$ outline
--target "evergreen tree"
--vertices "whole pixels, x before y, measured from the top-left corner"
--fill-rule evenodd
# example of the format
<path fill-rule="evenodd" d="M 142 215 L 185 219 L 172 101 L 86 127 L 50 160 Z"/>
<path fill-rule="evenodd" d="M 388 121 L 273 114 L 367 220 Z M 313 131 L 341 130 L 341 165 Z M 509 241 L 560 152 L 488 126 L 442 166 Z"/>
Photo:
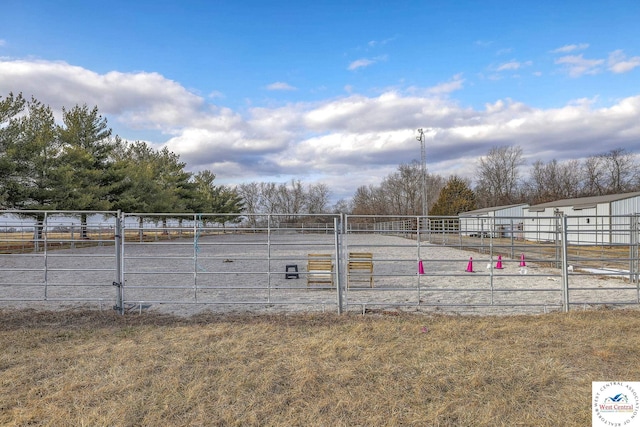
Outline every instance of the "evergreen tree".
<path fill-rule="evenodd" d="M 73 107 L 69 110 L 63 108 L 63 125 L 58 127 L 58 136 L 61 150 L 59 166 L 54 170 L 57 187 L 60 191 L 55 204 L 55 209 L 66 210 L 87 210 L 104 211 L 112 209 L 115 202 L 123 190 L 122 183 L 123 178 L 113 166 L 113 153 L 117 144 L 111 137 L 112 131 L 107 125 L 107 119 L 100 115 L 97 106 L 90 110 L 87 105 Z M 86 239 L 86 214 L 81 214 L 82 237 Z"/>
<path fill-rule="evenodd" d="M 13 140 L 12 158 L 14 169 L 18 177 L 13 183 L 13 191 L 10 197 L 12 206 L 22 209 L 40 210 L 51 209 L 55 206 L 56 201 L 61 195 L 54 179 L 55 171 L 59 164 L 60 149 L 56 135 L 56 127 L 53 113 L 49 107 L 32 98 L 27 105 L 28 114 L 21 119 L 19 136 Z"/>
<path fill-rule="evenodd" d="M 114 208 L 129 212 L 141 212 L 148 213 L 156 211 L 160 190 L 160 184 L 158 178 L 160 172 L 158 162 L 158 152 L 144 142 L 138 141 L 131 143 L 120 141 L 114 151 L 115 165 L 124 171 L 124 181 L 126 188 L 115 203 Z"/>
<path fill-rule="evenodd" d="M 21 121 L 19 116 L 24 110 L 26 102 L 21 94 L 16 95 L 10 93 L 4 99 L 0 98 L 0 207 L 11 207 L 16 196 L 11 194 L 15 192 L 14 186 L 19 180 L 19 176 L 17 172 L 16 164 L 13 158 L 16 150 L 15 143 L 21 132 Z"/>
<path fill-rule="evenodd" d="M 156 195 L 155 212 L 179 213 L 180 212 L 194 212 L 194 199 L 196 199 L 195 186 L 192 181 L 192 174 L 185 170 L 186 164 L 180 160 L 180 156 L 163 147 L 155 156 L 155 165 L 156 169 L 155 179 L 158 186 L 158 192 Z"/>
<path fill-rule="evenodd" d="M 477 209 L 476 198 L 475 194 L 470 188 L 468 182 L 461 178 L 454 175 L 449 178 L 441 191 L 438 199 L 429 212 L 430 215 L 441 216 L 456 216 L 460 213 Z"/>
<path fill-rule="evenodd" d="M 194 181 L 196 192 L 197 205 L 201 208 L 196 212 L 211 213 L 239 213 L 243 210 L 244 206 L 241 198 L 236 191 L 224 186 L 215 185 L 214 182 L 216 175 L 208 170 L 204 170 L 197 173 L 194 177 Z M 222 216 L 217 220 L 226 221 L 231 220 L 235 216 Z"/>

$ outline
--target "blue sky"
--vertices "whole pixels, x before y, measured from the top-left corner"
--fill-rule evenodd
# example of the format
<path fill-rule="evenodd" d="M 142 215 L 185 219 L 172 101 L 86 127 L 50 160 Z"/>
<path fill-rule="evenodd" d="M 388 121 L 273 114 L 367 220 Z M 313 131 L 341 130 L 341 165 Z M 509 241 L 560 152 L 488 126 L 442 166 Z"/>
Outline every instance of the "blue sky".
<path fill-rule="evenodd" d="M 640 149 L 640 1 L 608 1 L 314 1 L 71 1 L 1 0 L 0 5 L 0 97 L 12 91 L 35 97 L 57 110 L 77 104 L 97 105 L 117 134 L 128 140 L 144 140 L 156 147 L 166 146 L 181 156 L 190 170 L 211 169 L 222 183 L 300 180 L 309 183 L 323 182 L 330 186 L 334 198 L 351 196 L 359 185 L 376 185 L 399 165 L 420 158 L 416 128 L 428 128 L 428 171 L 446 176 L 454 174 L 472 178 L 479 158 L 495 146 L 521 145 L 527 162 L 576 159 L 621 147 L 635 153 Z"/>

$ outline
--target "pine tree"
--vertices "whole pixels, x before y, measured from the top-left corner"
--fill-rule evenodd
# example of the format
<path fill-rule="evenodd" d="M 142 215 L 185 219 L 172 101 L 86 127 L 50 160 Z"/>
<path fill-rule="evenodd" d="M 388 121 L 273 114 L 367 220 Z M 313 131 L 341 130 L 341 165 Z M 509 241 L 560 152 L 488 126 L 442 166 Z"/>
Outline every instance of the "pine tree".
<path fill-rule="evenodd" d="M 477 207 L 475 194 L 470 188 L 467 182 L 463 179 L 454 175 L 449 178 L 441 192 L 438 199 L 429 212 L 430 215 L 439 216 L 456 216 L 460 213 L 475 210 Z"/>
<path fill-rule="evenodd" d="M 118 173 L 118 169 L 113 167 L 113 154 L 116 144 L 111 137 L 112 131 L 107 125 L 107 119 L 100 115 L 97 106 L 90 110 L 87 105 L 73 107 L 69 110 L 63 109 L 63 125 L 58 127 L 58 136 L 61 150 L 58 167 L 54 169 L 55 178 L 57 187 L 60 192 L 57 198 L 55 208 L 62 210 L 85 210 L 106 211 L 111 209 L 122 191 L 122 176 Z M 82 237 L 86 239 L 86 214 L 81 214 Z"/>
<path fill-rule="evenodd" d="M 24 110 L 26 102 L 21 94 L 16 95 L 10 93 L 4 99 L 0 98 L 0 207 L 12 207 L 13 202 L 12 197 L 19 176 L 14 158 L 16 150 L 16 142 L 20 135 L 21 131 L 21 122 L 20 115 Z"/>

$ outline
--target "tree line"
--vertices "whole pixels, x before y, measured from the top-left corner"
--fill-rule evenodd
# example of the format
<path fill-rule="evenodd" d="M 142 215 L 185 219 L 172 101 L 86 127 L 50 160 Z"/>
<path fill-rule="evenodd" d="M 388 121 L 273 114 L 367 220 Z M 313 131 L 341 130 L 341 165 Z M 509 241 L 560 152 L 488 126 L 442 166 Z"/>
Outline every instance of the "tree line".
<path fill-rule="evenodd" d="M 618 148 L 580 160 L 569 160 L 561 162 L 554 159 L 546 163 L 540 160 L 535 160 L 526 175 L 523 151 L 520 146 L 492 147 L 487 154 L 479 159 L 473 179 L 453 175 L 447 178 L 434 174 L 427 173 L 427 184 L 426 195 L 429 215 L 453 215 L 477 209 L 524 203 L 532 205 L 563 199 L 604 195 L 640 191 L 640 164 L 636 155 L 622 148 Z M 422 215 L 421 166 L 415 161 L 408 164 L 400 165 L 397 171 L 384 178 L 379 186 L 362 186 L 357 189 L 350 208 L 353 214 Z"/>
<path fill-rule="evenodd" d="M 528 172 L 528 176 L 523 176 L 524 161 L 522 148 L 518 146 L 493 147 L 486 156 L 480 159 L 476 173 L 477 179 L 476 193 L 480 207 L 498 206 L 519 203 L 539 204 L 556 200 L 583 197 L 598 196 L 631 192 L 640 190 L 640 177 L 638 156 L 622 148 L 617 148 L 579 160 L 574 159 L 561 162 L 554 159 L 546 163 L 540 160 L 534 161 Z"/>

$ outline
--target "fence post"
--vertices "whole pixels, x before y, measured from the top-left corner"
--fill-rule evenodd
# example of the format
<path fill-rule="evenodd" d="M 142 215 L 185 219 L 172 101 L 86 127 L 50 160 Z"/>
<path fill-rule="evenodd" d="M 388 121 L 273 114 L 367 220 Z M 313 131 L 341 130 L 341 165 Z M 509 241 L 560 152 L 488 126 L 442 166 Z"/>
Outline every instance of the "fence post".
<path fill-rule="evenodd" d="M 341 279 L 341 275 L 342 253 L 341 249 L 342 239 L 340 238 L 344 220 L 344 214 L 340 214 L 340 220 L 336 217 L 334 217 L 334 241 L 336 257 L 336 280 L 337 300 L 337 304 L 338 314 L 342 314 L 343 310 L 343 282 Z"/>
<path fill-rule="evenodd" d="M 48 212 L 45 212 L 42 223 L 42 227 L 40 229 L 37 233 L 36 242 L 40 242 L 43 241 L 44 245 L 43 249 L 44 265 L 44 282 L 45 286 L 44 293 L 44 299 L 48 301 L 48 294 L 49 272 L 49 257 L 47 248 L 47 244 L 48 224 L 49 217 Z"/>
<path fill-rule="evenodd" d="M 633 213 L 630 217 L 630 237 L 629 241 L 630 245 L 629 264 L 629 279 L 630 283 L 638 284 L 638 264 L 639 266 L 638 257 L 638 215 Z M 640 293 L 639 295 L 638 301 L 640 301 Z"/>
<path fill-rule="evenodd" d="M 563 218 L 565 218 L 565 214 L 561 212 L 558 208 L 554 209 L 555 222 L 554 245 L 555 250 L 554 261 L 554 268 L 563 268 L 563 257 L 562 246 L 566 239 L 566 230 L 564 226 Z"/>
<path fill-rule="evenodd" d="M 632 218 L 632 222 L 633 224 L 632 228 L 633 252 L 633 263 L 634 267 L 631 272 L 633 276 L 633 282 L 636 286 L 637 300 L 640 304 L 640 272 L 639 247 L 640 243 L 639 234 L 639 226 L 638 228 L 640 218 L 638 214 L 634 214 Z"/>
<path fill-rule="evenodd" d="M 114 239 L 115 253 L 116 265 L 115 280 L 113 284 L 116 289 L 116 304 L 114 309 L 119 311 L 120 314 L 124 314 L 123 297 L 123 267 L 122 269 L 123 264 L 122 260 L 124 236 L 124 229 L 120 211 L 118 211 L 115 218 Z"/>
<path fill-rule="evenodd" d="M 562 214 L 561 219 L 561 231 L 560 236 L 562 248 L 561 259 L 562 278 L 563 292 L 563 311 L 568 313 L 569 309 L 569 287 L 568 268 L 567 231 L 567 218 L 566 214 Z"/>

